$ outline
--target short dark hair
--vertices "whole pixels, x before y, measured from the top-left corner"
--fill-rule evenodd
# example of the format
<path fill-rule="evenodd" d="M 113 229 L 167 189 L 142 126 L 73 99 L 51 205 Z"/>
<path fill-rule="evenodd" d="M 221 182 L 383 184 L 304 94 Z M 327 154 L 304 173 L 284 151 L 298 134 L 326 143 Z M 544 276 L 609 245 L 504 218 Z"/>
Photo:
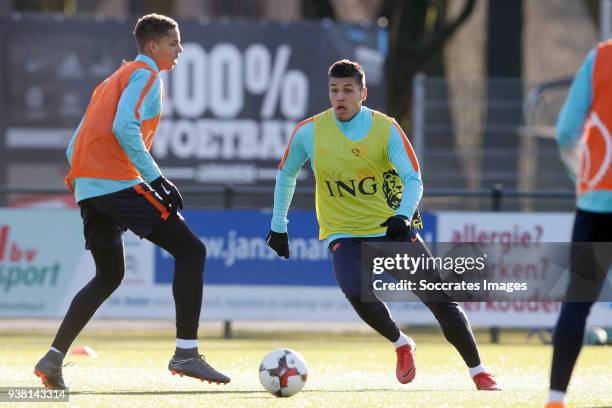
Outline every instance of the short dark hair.
<path fill-rule="evenodd" d="M 347 59 L 343 59 L 338 61 L 337 61 L 330 66 L 328 73 L 329 78 L 335 77 L 338 78 L 344 78 L 351 77 L 355 79 L 360 87 L 361 88 L 365 86 L 365 75 L 364 71 L 362 67 L 359 63 L 351 61 Z"/>
<path fill-rule="evenodd" d="M 143 50 L 148 42 L 152 40 L 156 41 L 164 37 L 169 33 L 167 31 L 178 27 L 177 22 L 171 18 L 163 15 L 153 13 L 141 17 L 137 22 L 133 32 L 135 38 L 138 45 L 139 50 Z"/>

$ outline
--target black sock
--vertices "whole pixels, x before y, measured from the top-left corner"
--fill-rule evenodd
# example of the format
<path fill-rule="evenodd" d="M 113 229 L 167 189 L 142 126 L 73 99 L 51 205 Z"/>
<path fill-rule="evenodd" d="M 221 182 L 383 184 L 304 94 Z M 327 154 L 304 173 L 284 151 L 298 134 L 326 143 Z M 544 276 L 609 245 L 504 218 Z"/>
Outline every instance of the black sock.
<path fill-rule="evenodd" d="M 553 355 L 550 382 L 550 389 L 558 390 L 564 392 L 567 390 L 571 375 L 582 346 L 586 321 L 589 314 L 592 303 L 588 302 L 572 302 L 563 304 L 556 327 L 553 339 Z"/>
<path fill-rule="evenodd" d="M 458 351 L 468 367 L 473 367 L 478 366 L 481 362 L 477 346 L 468 320 L 465 314 L 458 304 L 454 302 L 439 302 L 431 303 L 427 302 L 426 305 L 434 314 L 446 338 Z"/>
<path fill-rule="evenodd" d="M 191 340 L 197 339 L 197 335 L 203 292 L 203 278 L 206 250 L 201 240 L 192 232 L 184 221 L 176 215 L 172 216 L 151 234 L 145 238 L 166 250 L 175 258 L 175 268 L 172 289 L 176 312 L 176 338 Z"/>
<path fill-rule="evenodd" d="M 398 340 L 400 335 L 400 330 L 396 322 L 393 320 L 387 307 L 382 301 L 370 302 L 364 302 L 357 298 L 348 298 L 349 301 L 361 319 L 372 328 L 393 343 Z"/>
<path fill-rule="evenodd" d="M 80 290 L 74 298 L 52 344 L 53 347 L 65 354 L 74 340 L 82 330 L 100 306 L 112 293 L 118 287 L 122 280 L 125 272 L 125 264 L 122 244 L 110 247 L 91 250 L 96 266 L 96 275 L 87 285 Z"/>

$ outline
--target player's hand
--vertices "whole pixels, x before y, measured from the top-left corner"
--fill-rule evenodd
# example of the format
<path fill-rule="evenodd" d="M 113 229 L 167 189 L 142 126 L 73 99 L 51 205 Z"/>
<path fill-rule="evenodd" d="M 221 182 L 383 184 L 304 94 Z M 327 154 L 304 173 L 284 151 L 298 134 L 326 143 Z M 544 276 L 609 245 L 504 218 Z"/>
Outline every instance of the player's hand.
<path fill-rule="evenodd" d="M 409 237 L 413 242 L 416 238 L 416 230 L 412 228 L 410 220 L 406 216 L 400 215 L 390 216 L 384 223 L 380 224 L 382 228 L 383 227 L 387 227 L 386 236 L 393 241 L 404 241 Z"/>
<path fill-rule="evenodd" d="M 288 233 L 279 233 L 272 231 L 270 231 L 267 236 L 266 241 L 267 245 L 273 249 L 279 257 L 283 257 L 288 260 L 290 255 L 289 248 Z"/>
<path fill-rule="evenodd" d="M 181 195 L 176 186 L 162 175 L 150 183 L 150 185 L 159 195 L 162 199 L 162 202 L 167 209 L 171 212 L 177 213 L 178 209 L 183 209 L 183 200 Z"/>

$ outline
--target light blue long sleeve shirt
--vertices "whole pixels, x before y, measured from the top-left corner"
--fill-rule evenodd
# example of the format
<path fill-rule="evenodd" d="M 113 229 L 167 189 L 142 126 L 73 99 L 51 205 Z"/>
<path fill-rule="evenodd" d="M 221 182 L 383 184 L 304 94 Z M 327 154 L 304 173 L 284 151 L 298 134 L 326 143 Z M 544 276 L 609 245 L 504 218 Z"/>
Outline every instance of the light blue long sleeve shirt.
<path fill-rule="evenodd" d="M 571 85 L 568 95 L 559 115 L 556 127 L 556 139 L 559 146 L 563 148 L 572 148 L 582 136 L 585 123 L 591 107 L 593 90 L 592 89 L 592 78 L 596 55 L 596 49 L 592 49 L 588 54 L 578 71 Z M 578 197 L 576 205 L 579 209 L 587 211 L 600 213 L 605 212 L 612 212 L 612 191 L 608 190 L 598 190 L 585 193 Z"/>
<path fill-rule="evenodd" d="M 118 103 L 117 110 L 113 123 L 112 130 L 130 160 L 141 174 L 142 179 L 122 180 L 116 180 L 97 178 L 87 178 L 79 177 L 74 180 L 75 199 L 78 202 L 88 198 L 104 195 L 128 188 L 145 181 L 150 182 L 161 176 L 161 171 L 144 144 L 141 133 L 141 127 L 142 121 L 152 118 L 160 114 L 161 102 L 161 81 L 159 75 L 144 97 L 139 109 L 139 119 L 135 115 L 135 109 L 139 99 L 152 73 L 147 69 L 142 68 L 134 71 L 131 75 Z M 83 117 L 71 140 L 66 153 L 71 164 L 74 145 L 83 122 Z M 159 69 L 153 59 L 144 55 L 138 55 L 135 60 L 144 62 L 152 68 L 155 72 L 159 73 Z"/>
<path fill-rule="evenodd" d="M 314 152 L 314 122 L 309 122 L 299 127 L 293 137 L 287 157 L 282 168 L 277 174 L 274 196 L 274 206 L 271 227 L 272 231 L 282 233 L 287 231 L 288 220 L 287 215 L 294 192 L 298 173 L 308 159 L 314 172 L 315 159 Z M 401 202 L 396 214 L 411 218 L 423 194 L 423 186 L 420 173 L 414 169 L 404 145 L 403 138 L 395 126 L 391 125 L 388 146 L 388 154 L 389 160 L 395 167 L 404 185 Z M 335 119 L 338 127 L 346 137 L 353 141 L 358 141 L 364 138 L 369 132 L 372 125 L 372 111 L 363 105 L 360 112 L 350 120 L 345 122 Z M 338 238 L 353 237 L 358 237 L 355 235 L 343 233 L 330 235 L 327 239 L 328 243 Z M 384 236 L 380 234 L 358 235 L 364 237 Z"/>

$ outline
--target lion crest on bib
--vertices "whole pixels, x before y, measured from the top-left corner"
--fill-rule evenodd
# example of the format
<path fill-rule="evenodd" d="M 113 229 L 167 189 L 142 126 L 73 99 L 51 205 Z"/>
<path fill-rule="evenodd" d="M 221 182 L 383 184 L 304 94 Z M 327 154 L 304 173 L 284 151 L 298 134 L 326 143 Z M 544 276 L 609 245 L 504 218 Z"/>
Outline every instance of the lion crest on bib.
<path fill-rule="evenodd" d="M 385 198 L 389 207 L 395 210 L 399 208 L 402 197 L 403 186 L 400 177 L 395 169 L 391 169 L 383 173 L 383 182 L 382 187 Z"/>

